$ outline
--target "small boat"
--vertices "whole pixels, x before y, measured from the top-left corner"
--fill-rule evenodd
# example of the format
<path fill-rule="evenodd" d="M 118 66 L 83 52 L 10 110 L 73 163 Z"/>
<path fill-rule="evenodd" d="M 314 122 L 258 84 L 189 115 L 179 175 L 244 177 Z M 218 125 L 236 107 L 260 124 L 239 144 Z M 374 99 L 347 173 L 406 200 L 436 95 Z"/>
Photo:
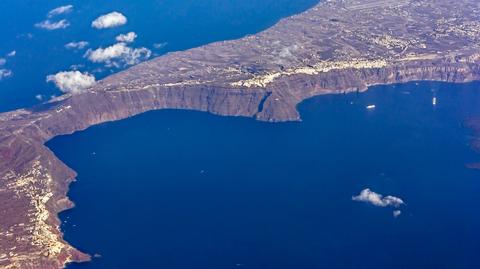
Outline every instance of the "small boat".
<path fill-rule="evenodd" d="M 434 97 L 433 96 L 432 103 L 434 106 L 437 105 L 437 99 L 438 98 Z"/>
<path fill-rule="evenodd" d="M 370 110 L 377 108 L 376 107 L 375 105 L 374 105 L 369 105 L 365 107 Z"/>

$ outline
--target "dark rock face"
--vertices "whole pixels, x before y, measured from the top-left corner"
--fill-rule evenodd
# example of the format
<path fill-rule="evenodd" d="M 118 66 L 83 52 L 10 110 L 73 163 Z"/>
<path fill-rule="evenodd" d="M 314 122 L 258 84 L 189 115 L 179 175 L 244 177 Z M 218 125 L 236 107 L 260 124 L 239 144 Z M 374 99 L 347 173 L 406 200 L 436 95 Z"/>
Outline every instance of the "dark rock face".
<path fill-rule="evenodd" d="M 62 239 L 57 213 L 72 206 L 66 195 L 68 186 L 77 174 L 57 159 L 44 143 L 55 136 L 72 133 L 103 122 L 119 120 L 150 110 L 159 109 L 192 109 L 222 115 L 243 116 L 271 122 L 301 119 L 295 106 L 305 99 L 317 95 L 367 90 L 367 86 L 421 80 L 431 80 L 453 82 L 465 82 L 480 79 L 480 3 L 476 0 L 330 0 L 320 4 L 306 12 L 283 20 L 273 27 L 259 34 L 232 41 L 215 43 L 188 51 L 172 53 L 141 64 L 102 80 L 89 90 L 75 95 L 67 94 L 40 106 L 0 114 L 0 268 L 63 268 L 65 263 L 89 260 L 88 256 L 77 251 Z"/>

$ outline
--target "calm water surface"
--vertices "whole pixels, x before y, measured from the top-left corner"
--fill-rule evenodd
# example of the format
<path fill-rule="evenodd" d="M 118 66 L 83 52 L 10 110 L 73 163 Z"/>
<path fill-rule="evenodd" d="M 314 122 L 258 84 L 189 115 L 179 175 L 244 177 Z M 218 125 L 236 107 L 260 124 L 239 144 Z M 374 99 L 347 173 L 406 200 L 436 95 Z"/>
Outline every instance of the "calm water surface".
<path fill-rule="evenodd" d="M 366 93 L 318 97 L 306 101 L 299 106 L 304 121 L 274 124 L 259 122 L 246 118 L 221 117 L 199 112 L 166 110 L 150 112 L 122 121 L 100 125 L 72 135 L 56 138 L 47 144 L 62 160 L 79 173 L 78 181 L 71 186 L 70 196 L 78 206 L 61 214 L 66 239 L 82 251 L 102 255 L 90 263 L 70 265 L 69 269 L 169 268 L 174 269 L 206 268 L 217 269 L 231 268 L 280 269 L 342 268 L 349 269 L 419 268 L 424 269 L 478 268 L 480 261 L 480 216 L 479 212 L 480 172 L 465 168 L 465 164 L 480 159 L 468 146 L 470 131 L 462 125 L 466 117 L 480 114 L 480 83 L 460 85 L 433 83 L 410 84 L 374 87 Z M 403 199 L 402 214 L 395 219 L 391 209 L 352 201 L 352 196 L 366 188 L 387 195 L 394 195 Z M 368 104 L 376 104 L 374 111 L 365 109 Z M 438 105 L 432 106 L 432 97 L 437 96 Z"/>

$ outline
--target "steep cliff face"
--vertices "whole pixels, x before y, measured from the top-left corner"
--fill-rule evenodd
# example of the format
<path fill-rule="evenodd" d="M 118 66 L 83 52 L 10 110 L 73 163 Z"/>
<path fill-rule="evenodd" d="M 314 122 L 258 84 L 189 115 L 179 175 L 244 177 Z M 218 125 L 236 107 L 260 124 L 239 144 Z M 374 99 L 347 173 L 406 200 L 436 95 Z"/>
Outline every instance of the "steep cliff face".
<path fill-rule="evenodd" d="M 0 155 L 2 159 L 0 166 L 2 177 L 0 196 L 1 201 L 0 210 L 2 217 L 0 221 L 1 229 L 0 233 L 2 249 L 0 260 L 0 268 L 62 268 L 65 263 L 72 261 L 86 261 L 90 258 L 64 242 L 58 229 L 60 223 L 56 213 L 71 207 L 72 203 L 66 197 L 66 193 L 69 183 L 73 180 L 75 173 L 60 161 L 38 140 L 19 135 L 2 139 L 0 150 Z"/>
<path fill-rule="evenodd" d="M 353 91 L 365 91 L 369 86 L 381 84 L 392 84 L 423 80 L 452 82 L 456 83 L 474 81 L 480 78 L 479 64 L 475 63 L 462 64 L 458 64 L 435 62 L 430 63 L 424 62 L 418 62 L 407 65 L 395 66 L 389 66 L 381 68 L 353 70 L 340 70 L 314 75 L 300 75 L 283 79 L 268 88 L 273 92 L 265 102 L 263 110 L 256 115 L 259 120 L 272 121 L 299 120 L 300 116 L 296 108 L 299 103 L 304 100 L 311 97 L 324 94 L 336 94 Z"/>
<path fill-rule="evenodd" d="M 95 124 L 123 119 L 149 110 L 162 109 L 192 109 L 220 115 L 242 116 L 270 122 L 299 120 L 300 116 L 296 108 L 299 103 L 312 96 L 366 90 L 370 85 L 398 83 L 420 80 L 430 80 L 452 82 L 466 82 L 480 79 L 480 23 L 480 4 L 474 0 L 450 1 L 406 0 L 398 1 L 376 0 L 335 0 L 322 3 L 302 14 L 283 20 L 267 31 L 238 40 L 216 43 L 187 51 L 168 54 L 106 78 L 87 91 L 73 95 L 65 95 L 37 107 L 0 114 L 0 264 L 0 268 L 62 268 L 67 262 L 88 260 L 88 256 L 76 250 L 62 239 L 57 213 L 73 205 L 66 196 L 68 186 L 77 174 L 65 165 L 43 144 L 53 137 L 85 129 Z"/>
<path fill-rule="evenodd" d="M 306 75 L 299 75 L 280 80 L 270 88 L 262 89 L 229 89 L 204 86 L 183 86 L 150 88 L 146 90 L 130 91 L 111 91 L 91 92 L 40 106 L 32 109 L 14 113 L 19 119 L 12 120 L 15 135 L 6 132 L 2 134 L 0 152 L 2 159 L 0 170 L 4 173 L 2 185 L 7 187 L 0 193 L 0 201 L 9 201 L 0 205 L 1 213 L 10 218 L 2 218 L 1 227 L 10 227 L 7 232 L 1 235 L 12 240 L 9 245 L 15 248 L 13 253 L 26 253 L 8 259 L 9 264 L 6 268 L 61 268 L 65 262 L 89 260 L 87 256 L 75 250 L 62 240 L 56 213 L 69 208 L 73 205 L 66 197 L 68 186 L 75 177 L 75 173 L 54 156 L 44 143 L 57 135 L 72 133 L 103 122 L 119 120 L 150 110 L 161 109 L 192 109 L 222 115 L 250 117 L 267 121 L 283 121 L 300 119 L 296 106 L 305 99 L 320 94 L 332 94 L 366 89 L 368 85 L 406 82 L 414 80 L 431 80 L 455 82 L 465 82 L 480 78 L 477 65 L 441 66 L 434 65 L 408 68 L 396 67 L 328 73 L 314 76 Z M 26 215 L 17 212 L 31 212 Z"/>

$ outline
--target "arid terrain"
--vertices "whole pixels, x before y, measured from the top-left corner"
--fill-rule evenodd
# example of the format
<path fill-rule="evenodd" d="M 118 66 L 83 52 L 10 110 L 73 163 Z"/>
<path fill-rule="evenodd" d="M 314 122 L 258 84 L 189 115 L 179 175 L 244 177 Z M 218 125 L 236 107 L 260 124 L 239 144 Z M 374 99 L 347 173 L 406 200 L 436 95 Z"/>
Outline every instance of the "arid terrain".
<path fill-rule="evenodd" d="M 43 145 L 55 136 L 72 133 L 96 124 L 123 119 L 150 110 L 172 108 L 204 111 L 220 115 L 242 116 L 270 122 L 299 120 L 300 116 L 296 108 L 299 103 L 312 96 L 365 90 L 372 85 L 398 83 L 420 80 L 430 80 L 462 83 L 480 79 L 480 2 L 476 0 L 326 0 L 304 13 L 284 19 L 266 31 L 236 40 L 215 43 L 186 51 L 167 54 L 108 77 L 87 90 L 76 94 L 66 94 L 39 106 L 0 114 L 0 268 L 41 268 L 50 269 L 63 268 L 67 262 L 85 261 L 90 258 L 64 241 L 59 226 L 58 212 L 70 208 L 72 204 L 66 195 L 69 185 L 77 175 Z"/>

